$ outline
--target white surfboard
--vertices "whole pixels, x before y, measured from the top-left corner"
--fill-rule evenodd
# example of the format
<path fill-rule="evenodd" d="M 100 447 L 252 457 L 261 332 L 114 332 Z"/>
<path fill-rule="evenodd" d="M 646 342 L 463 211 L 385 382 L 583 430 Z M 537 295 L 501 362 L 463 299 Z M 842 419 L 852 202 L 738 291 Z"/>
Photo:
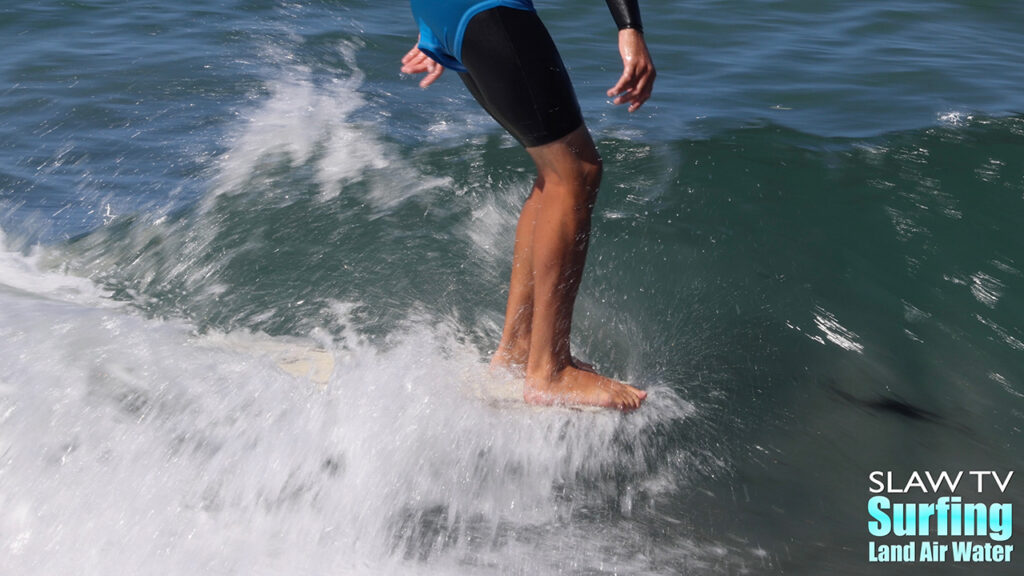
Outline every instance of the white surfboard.
<path fill-rule="evenodd" d="M 262 356 L 271 359 L 281 371 L 293 376 L 306 379 L 320 386 L 326 386 L 334 372 L 335 364 L 334 355 L 311 340 L 288 337 L 273 337 L 261 334 L 246 333 L 240 334 L 228 333 L 207 335 L 198 340 L 198 344 L 238 351 L 256 356 Z"/>

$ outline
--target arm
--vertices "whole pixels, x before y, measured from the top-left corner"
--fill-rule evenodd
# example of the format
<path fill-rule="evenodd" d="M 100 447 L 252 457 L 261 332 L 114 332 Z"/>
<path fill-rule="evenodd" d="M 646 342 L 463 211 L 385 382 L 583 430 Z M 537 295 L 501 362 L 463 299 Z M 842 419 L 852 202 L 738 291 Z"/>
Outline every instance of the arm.
<path fill-rule="evenodd" d="M 630 28 L 643 32 L 643 27 L 639 9 L 638 0 L 605 0 L 619 30 Z"/>
<path fill-rule="evenodd" d="M 426 73 L 426 77 L 422 78 L 419 84 L 421 88 L 425 88 L 432 84 L 443 73 L 444 68 L 426 55 L 415 45 L 402 59 L 401 72 L 405 74 L 415 74 Z"/>
<path fill-rule="evenodd" d="M 630 112 L 637 110 L 650 96 L 656 75 L 656 71 L 643 36 L 643 28 L 637 0 L 606 0 L 619 31 L 618 39 L 619 49 L 623 62 L 623 73 L 615 86 L 608 90 L 607 95 L 614 98 L 613 103 L 618 104 L 628 103 Z"/>

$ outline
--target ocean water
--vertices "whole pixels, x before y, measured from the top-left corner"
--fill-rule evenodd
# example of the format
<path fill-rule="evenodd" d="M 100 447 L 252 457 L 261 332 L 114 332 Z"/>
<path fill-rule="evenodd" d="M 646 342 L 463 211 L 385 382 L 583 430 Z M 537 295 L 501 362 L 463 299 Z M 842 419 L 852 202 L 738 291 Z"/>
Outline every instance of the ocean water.
<path fill-rule="evenodd" d="M 531 181 L 531 165 L 522 150 L 476 107 L 453 74 L 424 91 L 397 70 L 416 33 L 406 3 L 238 1 L 184 3 L 9 0 L 0 7 L 0 480 L 0 574 L 918 574 L 1017 574 L 1021 563 L 870 563 L 869 473 L 890 470 L 900 488 L 914 471 L 1021 471 L 1024 458 L 1024 30 L 1024 4 L 998 1 L 644 1 L 646 33 L 659 73 L 653 98 L 634 115 L 611 105 L 603 94 L 620 72 L 613 25 L 603 2 L 537 2 L 574 78 L 584 114 L 606 162 L 592 245 L 576 315 L 573 348 L 604 372 L 649 390 L 649 401 L 634 414 L 494 407 L 472 391 L 500 332 L 515 220 Z M 281 357 L 317 350 L 334 366 L 326 380 L 281 369 Z M 1004 491 L 960 492 L 965 500 L 1015 504 L 1020 532 L 1021 477 Z"/>

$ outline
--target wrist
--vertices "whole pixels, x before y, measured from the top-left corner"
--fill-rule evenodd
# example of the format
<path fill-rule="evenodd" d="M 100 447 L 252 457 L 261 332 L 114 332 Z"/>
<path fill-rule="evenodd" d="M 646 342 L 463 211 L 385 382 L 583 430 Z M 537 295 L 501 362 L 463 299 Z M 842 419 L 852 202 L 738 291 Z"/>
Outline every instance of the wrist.
<path fill-rule="evenodd" d="M 617 39 L 620 46 L 632 46 L 636 47 L 642 45 L 646 46 L 646 42 L 642 30 L 631 28 L 624 28 L 619 30 Z"/>

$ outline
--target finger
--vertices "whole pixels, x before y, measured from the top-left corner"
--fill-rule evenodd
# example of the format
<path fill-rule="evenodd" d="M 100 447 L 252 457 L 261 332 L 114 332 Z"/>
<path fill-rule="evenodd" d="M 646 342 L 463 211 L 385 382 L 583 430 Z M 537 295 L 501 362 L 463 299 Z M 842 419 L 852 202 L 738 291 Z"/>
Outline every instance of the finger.
<path fill-rule="evenodd" d="M 641 82 L 638 84 L 639 98 L 638 107 L 647 101 L 650 97 L 652 93 L 656 76 L 656 73 L 652 68 L 649 73 L 645 75 Z"/>
<path fill-rule="evenodd" d="M 619 104 L 627 102 L 631 103 L 628 111 L 633 112 L 649 99 L 652 92 L 655 73 L 653 69 L 647 69 L 639 75 L 637 81 L 628 93 L 621 95 L 615 103 Z"/>
<path fill-rule="evenodd" d="M 402 72 L 409 74 L 423 73 L 429 71 L 432 61 L 424 53 L 419 53 L 403 64 Z"/>
<path fill-rule="evenodd" d="M 419 84 L 421 88 L 425 88 L 429 86 L 436 80 L 440 77 L 444 70 L 442 66 L 435 64 L 433 68 L 429 70 L 427 76 L 423 78 Z"/>
<path fill-rule="evenodd" d="M 630 103 L 628 110 L 630 112 L 634 112 L 641 107 L 648 98 L 648 96 L 640 93 L 637 93 L 631 97 L 629 101 Z"/>
<path fill-rule="evenodd" d="M 613 104 L 618 105 L 636 102 L 641 96 L 640 92 L 634 87 L 620 94 L 613 100 Z"/>
<path fill-rule="evenodd" d="M 641 106 L 646 99 L 643 95 L 635 91 L 631 91 L 621 95 L 612 102 L 617 105 L 629 104 L 628 109 L 629 112 L 633 112 Z"/>
<path fill-rule="evenodd" d="M 417 51 L 408 61 L 409 64 L 415 66 L 422 66 L 429 61 L 429 57 L 425 54 L 421 52 Z"/>
<path fill-rule="evenodd" d="M 625 69 L 623 73 L 615 85 L 607 91 L 607 97 L 613 97 L 627 91 L 633 80 L 633 74 L 631 69 Z"/>
<path fill-rule="evenodd" d="M 646 77 L 641 79 L 631 93 L 631 105 L 628 111 L 633 112 L 649 99 L 651 92 L 652 85 Z"/>
<path fill-rule="evenodd" d="M 613 104 L 618 105 L 629 102 L 631 102 L 635 99 L 636 93 L 635 89 L 630 88 L 618 94 L 613 100 Z"/>
<path fill-rule="evenodd" d="M 411 51 L 403 57 L 401 61 L 401 69 L 403 73 L 412 73 L 411 70 L 415 67 L 415 63 L 418 55 Z"/>
<path fill-rule="evenodd" d="M 419 62 L 426 58 L 426 56 L 418 47 L 414 46 L 411 50 L 404 55 L 402 59 L 402 63 L 405 64 Z"/>
<path fill-rule="evenodd" d="M 435 72 L 429 72 L 419 83 L 420 88 L 426 88 L 430 86 L 438 78 L 439 74 Z"/>

